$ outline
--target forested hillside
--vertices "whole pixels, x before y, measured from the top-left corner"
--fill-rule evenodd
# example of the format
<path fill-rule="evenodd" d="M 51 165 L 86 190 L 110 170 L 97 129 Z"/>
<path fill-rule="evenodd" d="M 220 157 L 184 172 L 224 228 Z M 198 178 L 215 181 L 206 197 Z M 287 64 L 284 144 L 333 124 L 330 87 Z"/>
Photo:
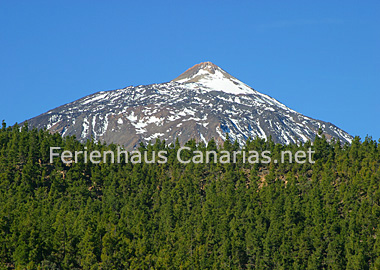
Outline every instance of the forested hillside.
<path fill-rule="evenodd" d="M 282 150 L 299 151 L 313 147 L 315 164 L 288 163 L 252 164 L 239 162 L 227 164 L 216 163 L 182 164 L 175 158 L 178 145 L 168 145 L 158 140 L 152 145 L 141 145 L 139 150 L 151 152 L 165 149 L 168 153 L 168 162 L 163 164 L 102 163 L 96 164 L 81 162 L 65 164 L 58 160 L 49 164 L 49 147 L 60 147 L 67 150 L 103 150 L 115 149 L 117 145 L 108 145 L 87 141 L 84 145 L 72 137 L 65 137 L 42 130 L 29 130 L 25 127 L 7 127 L 4 123 L 0 133 L 0 269 L 296 269 L 380 269 L 380 156 L 378 143 L 370 138 L 361 141 L 357 136 L 350 145 L 334 141 L 329 143 L 322 137 L 303 145 L 282 145 L 260 139 L 247 140 L 246 150 L 271 151 L 273 157 L 278 157 Z M 235 151 L 239 145 L 227 141 L 219 148 L 213 140 L 206 145 L 191 140 L 185 145 L 198 150 Z"/>

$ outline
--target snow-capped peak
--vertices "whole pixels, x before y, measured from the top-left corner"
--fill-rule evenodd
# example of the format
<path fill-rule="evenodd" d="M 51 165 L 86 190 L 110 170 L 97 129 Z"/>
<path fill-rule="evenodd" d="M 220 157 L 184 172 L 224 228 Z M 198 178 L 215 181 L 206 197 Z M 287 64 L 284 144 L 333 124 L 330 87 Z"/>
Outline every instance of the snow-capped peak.
<path fill-rule="evenodd" d="M 232 94 L 252 94 L 256 92 L 255 90 L 229 74 L 225 71 L 216 65 L 210 62 L 203 62 L 192 67 L 173 80 L 172 82 L 187 84 L 195 84 L 195 86 L 201 86 L 211 91 L 221 91 Z"/>
<path fill-rule="evenodd" d="M 311 141 L 317 136 L 318 131 L 321 127 L 327 139 L 338 138 L 343 142 L 351 142 L 353 137 L 330 123 L 312 119 L 294 111 L 269 96 L 259 92 L 239 81 L 217 66 L 209 62 L 196 65 L 171 82 L 167 83 L 133 86 L 111 91 L 101 91 L 64 105 L 28 120 L 28 125 L 39 128 L 47 128 L 52 133 L 57 132 L 65 136 L 74 135 L 82 141 L 89 139 L 124 145 L 126 149 L 131 150 L 138 146 L 140 142 L 148 142 L 158 138 L 173 142 L 178 138 L 181 145 L 185 144 L 189 139 L 194 138 L 199 141 L 207 142 L 213 138 L 219 142 L 226 139 L 227 134 L 232 140 L 237 141 L 240 145 L 244 145 L 246 139 L 258 137 L 265 139 L 271 136 L 275 142 L 284 144 Z"/>

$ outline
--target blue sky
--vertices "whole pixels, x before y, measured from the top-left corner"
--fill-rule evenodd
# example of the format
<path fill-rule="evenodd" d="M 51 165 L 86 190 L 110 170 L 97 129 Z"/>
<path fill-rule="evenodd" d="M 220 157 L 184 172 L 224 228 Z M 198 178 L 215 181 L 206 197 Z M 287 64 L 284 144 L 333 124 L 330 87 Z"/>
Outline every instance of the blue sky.
<path fill-rule="evenodd" d="M 294 110 L 311 117 L 333 123 L 353 135 L 364 137 L 368 134 L 375 139 L 380 139 L 380 15 L 380 1 L 374 1 L 198 1 L 36 1 L 0 1 L 0 87 L 1 95 L 0 118 L 11 124 L 31 118 L 51 109 L 98 91 L 116 89 L 131 85 L 157 83 L 169 81 L 193 65 L 205 61 L 211 61 L 260 92 L 270 95 Z"/>

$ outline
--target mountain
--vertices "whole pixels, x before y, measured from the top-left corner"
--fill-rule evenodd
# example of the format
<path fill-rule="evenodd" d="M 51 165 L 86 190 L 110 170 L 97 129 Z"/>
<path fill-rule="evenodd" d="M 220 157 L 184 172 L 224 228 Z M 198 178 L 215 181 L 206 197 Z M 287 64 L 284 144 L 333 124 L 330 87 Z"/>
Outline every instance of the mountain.
<path fill-rule="evenodd" d="M 219 141 L 225 140 L 227 133 L 232 140 L 236 140 L 241 144 L 249 137 L 273 138 L 274 142 L 285 144 L 313 140 L 321 128 L 327 139 L 337 138 L 344 142 L 351 142 L 352 136 L 330 123 L 310 118 L 299 113 L 287 107 L 270 96 L 260 93 L 229 74 L 221 68 L 210 62 L 204 62 L 194 66 L 170 82 L 149 85 L 131 86 L 121 89 L 109 91 L 102 91 L 82 98 L 54 109 L 28 120 L 29 125 L 38 128 L 46 128 L 54 133 L 59 132 L 62 136 L 74 135 L 82 141 L 92 138 L 98 141 L 111 142 L 123 145 L 128 149 L 132 149 L 141 142 L 153 141 L 158 138 L 167 140 L 168 144 L 178 139 L 182 145 L 191 138 L 206 142 L 213 138 Z"/>

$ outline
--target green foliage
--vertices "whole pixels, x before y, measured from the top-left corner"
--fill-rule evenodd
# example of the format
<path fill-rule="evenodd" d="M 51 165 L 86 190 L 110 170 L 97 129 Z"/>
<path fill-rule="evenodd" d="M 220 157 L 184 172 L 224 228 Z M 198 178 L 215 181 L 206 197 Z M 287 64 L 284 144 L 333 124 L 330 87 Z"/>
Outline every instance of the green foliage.
<path fill-rule="evenodd" d="M 7 128 L 4 122 L 0 131 L 0 269 L 380 269 L 380 154 L 377 142 L 368 137 L 362 142 L 357 136 L 351 145 L 343 145 L 338 141 L 327 142 L 324 137 L 317 137 L 313 145 L 309 142 L 302 145 L 280 145 L 257 138 L 248 140 L 244 151 L 271 151 L 272 160 L 281 158 L 281 151 L 297 152 L 313 147 L 315 164 L 280 163 L 254 164 L 244 163 L 241 157 L 233 164 L 210 163 L 182 164 L 175 158 L 180 143 L 169 145 L 159 140 L 153 145 L 139 145 L 139 151 L 167 151 L 168 162 L 164 164 L 152 163 L 133 164 L 85 163 L 81 157 L 78 162 L 67 165 L 56 159 L 53 164 L 49 163 L 49 146 L 58 146 L 66 150 L 114 150 L 116 146 L 97 143 L 91 140 L 82 145 L 73 137 L 64 138 L 46 131 L 16 126 Z M 208 145 L 191 140 L 185 145 L 197 151 L 236 151 L 240 146 L 228 140 L 219 148 L 213 139 Z"/>

